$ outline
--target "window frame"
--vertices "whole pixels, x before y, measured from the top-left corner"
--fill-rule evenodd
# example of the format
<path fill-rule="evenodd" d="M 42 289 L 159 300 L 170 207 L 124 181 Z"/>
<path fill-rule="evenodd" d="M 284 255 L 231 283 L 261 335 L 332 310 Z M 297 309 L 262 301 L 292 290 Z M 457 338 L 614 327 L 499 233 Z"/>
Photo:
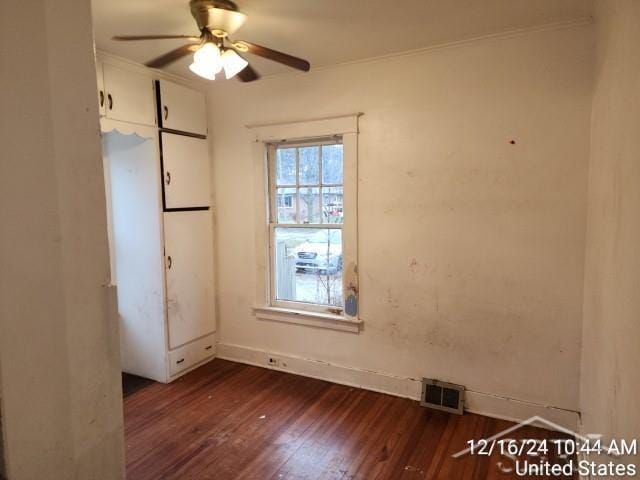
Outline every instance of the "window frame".
<path fill-rule="evenodd" d="M 363 323 L 359 315 L 360 295 L 358 281 L 357 187 L 358 183 L 357 165 L 358 161 L 358 118 L 362 113 L 338 117 L 278 124 L 246 126 L 255 137 L 252 152 L 254 163 L 254 190 L 256 250 L 255 261 L 257 275 L 255 285 L 256 299 L 253 310 L 257 319 L 330 329 L 352 333 L 359 333 Z M 354 296 L 359 311 L 352 316 L 343 311 L 339 314 L 330 313 L 331 306 L 326 306 L 296 302 L 282 306 L 274 305 L 272 289 L 274 269 L 272 263 L 272 235 L 271 218 L 272 206 L 271 193 L 275 191 L 271 183 L 269 160 L 275 156 L 269 154 L 269 148 L 281 143 L 302 144 L 337 136 L 342 136 L 343 154 L 343 221 L 342 225 L 343 259 L 343 295 L 345 299 L 350 295 Z M 318 228 L 330 228 L 337 224 L 321 223 Z M 283 224 L 282 226 L 296 228 L 296 224 Z M 314 224 L 304 224 L 309 228 Z"/>
<path fill-rule="evenodd" d="M 326 305 L 317 303 L 277 299 L 276 294 L 276 267 L 275 232 L 276 228 L 327 229 L 344 230 L 344 223 L 301 223 L 301 216 L 300 211 L 301 205 L 299 189 L 305 187 L 318 188 L 320 197 L 319 202 L 322 209 L 322 202 L 323 188 L 342 187 L 344 196 L 344 172 L 345 168 L 343 147 L 343 173 L 342 184 L 332 183 L 324 184 L 322 180 L 322 152 L 319 157 L 318 183 L 314 184 L 300 183 L 300 161 L 299 148 L 318 146 L 321 153 L 323 145 L 343 145 L 342 135 L 335 135 L 330 137 L 313 138 L 291 141 L 270 142 L 266 144 L 268 165 L 267 170 L 269 189 L 268 193 L 269 223 L 269 255 L 270 305 L 277 308 L 318 312 L 339 315 L 343 314 L 346 289 L 344 274 L 342 276 L 342 291 L 343 306 Z M 296 184 L 277 185 L 277 148 L 289 148 L 296 148 Z M 279 223 L 278 218 L 278 188 L 296 188 L 296 223 Z M 344 238 L 341 234 L 341 246 L 344 251 Z"/>

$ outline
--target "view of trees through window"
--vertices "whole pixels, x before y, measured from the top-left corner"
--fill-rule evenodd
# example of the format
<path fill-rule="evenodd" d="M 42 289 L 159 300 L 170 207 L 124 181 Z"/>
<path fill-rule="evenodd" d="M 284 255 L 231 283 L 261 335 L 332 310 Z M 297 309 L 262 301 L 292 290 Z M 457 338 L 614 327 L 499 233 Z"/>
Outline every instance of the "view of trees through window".
<path fill-rule="evenodd" d="M 272 200 L 272 238 L 275 291 L 275 300 L 300 302 L 339 307 L 343 307 L 342 276 L 343 265 L 342 250 L 343 199 L 343 146 L 339 143 L 292 146 L 283 145 L 276 148 L 271 170 Z"/>

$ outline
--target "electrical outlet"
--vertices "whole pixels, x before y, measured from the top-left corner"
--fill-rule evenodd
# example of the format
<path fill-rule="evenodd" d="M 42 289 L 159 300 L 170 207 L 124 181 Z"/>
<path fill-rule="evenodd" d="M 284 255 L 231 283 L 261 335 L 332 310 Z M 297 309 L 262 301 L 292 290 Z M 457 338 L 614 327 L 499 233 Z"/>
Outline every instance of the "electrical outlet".
<path fill-rule="evenodd" d="M 279 366 L 280 362 L 278 358 L 274 357 L 268 357 L 268 362 L 267 360 L 268 365 L 273 366 Z"/>

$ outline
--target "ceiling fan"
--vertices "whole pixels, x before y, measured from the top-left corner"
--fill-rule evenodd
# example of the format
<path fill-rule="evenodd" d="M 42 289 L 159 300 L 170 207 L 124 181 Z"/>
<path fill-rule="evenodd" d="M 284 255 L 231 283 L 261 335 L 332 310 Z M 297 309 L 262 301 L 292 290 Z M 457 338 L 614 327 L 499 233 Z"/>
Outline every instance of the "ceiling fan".
<path fill-rule="evenodd" d="M 190 54 L 194 53 L 194 59 L 189 69 L 198 75 L 209 80 L 214 80 L 216 75 L 223 70 L 227 79 L 237 76 L 240 81 L 249 82 L 259 79 L 259 75 L 241 54 L 247 53 L 259 56 L 302 71 L 310 71 L 310 63 L 303 59 L 262 46 L 241 40 L 233 41 L 228 37 L 244 24 L 247 16 L 239 11 L 236 4 L 229 0 L 189 0 L 190 10 L 201 32 L 199 36 L 183 35 L 157 35 L 115 36 L 112 40 L 129 41 L 167 39 L 183 39 L 190 42 L 145 63 L 150 68 L 161 68 Z"/>

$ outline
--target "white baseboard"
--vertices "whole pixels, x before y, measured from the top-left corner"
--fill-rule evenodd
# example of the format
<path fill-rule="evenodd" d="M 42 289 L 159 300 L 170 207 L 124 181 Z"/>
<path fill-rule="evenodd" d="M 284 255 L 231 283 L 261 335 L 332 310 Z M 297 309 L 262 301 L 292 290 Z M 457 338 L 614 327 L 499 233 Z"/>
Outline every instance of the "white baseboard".
<path fill-rule="evenodd" d="M 547 405 L 485 393 L 470 391 L 465 391 L 466 398 L 465 410 L 474 413 L 494 418 L 516 422 L 516 423 L 530 418 L 536 416 L 541 417 L 555 424 L 575 432 L 577 427 L 579 416 L 578 412 Z M 537 423 L 535 425 L 544 428 L 548 428 L 547 426 Z"/>
<path fill-rule="evenodd" d="M 396 376 L 383 373 L 336 365 L 327 362 L 295 356 L 278 352 L 271 352 L 244 346 L 220 343 L 217 349 L 217 358 L 273 369 L 369 390 L 415 400 L 419 400 L 421 395 L 421 379 Z M 579 416 L 577 412 L 564 409 L 506 397 L 467 390 L 464 410 L 490 417 L 518 422 L 535 416 L 539 416 L 568 429 L 575 431 L 577 427 Z M 268 365 L 267 357 L 275 357 L 280 362 L 278 366 Z"/>
<path fill-rule="evenodd" d="M 354 369 L 349 367 L 337 366 L 326 362 L 304 358 L 278 352 L 269 352 L 244 346 L 218 343 L 216 357 L 233 361 L 296 374 L 350 386 L 406 398 L 419 399 L 421 392 L 421 381 L 406 378 L 380 374 L 376 372 Z M 280 366 L 269 365 L 267 361 L 268 357 L 275 357 L 280 361 Z"/>

